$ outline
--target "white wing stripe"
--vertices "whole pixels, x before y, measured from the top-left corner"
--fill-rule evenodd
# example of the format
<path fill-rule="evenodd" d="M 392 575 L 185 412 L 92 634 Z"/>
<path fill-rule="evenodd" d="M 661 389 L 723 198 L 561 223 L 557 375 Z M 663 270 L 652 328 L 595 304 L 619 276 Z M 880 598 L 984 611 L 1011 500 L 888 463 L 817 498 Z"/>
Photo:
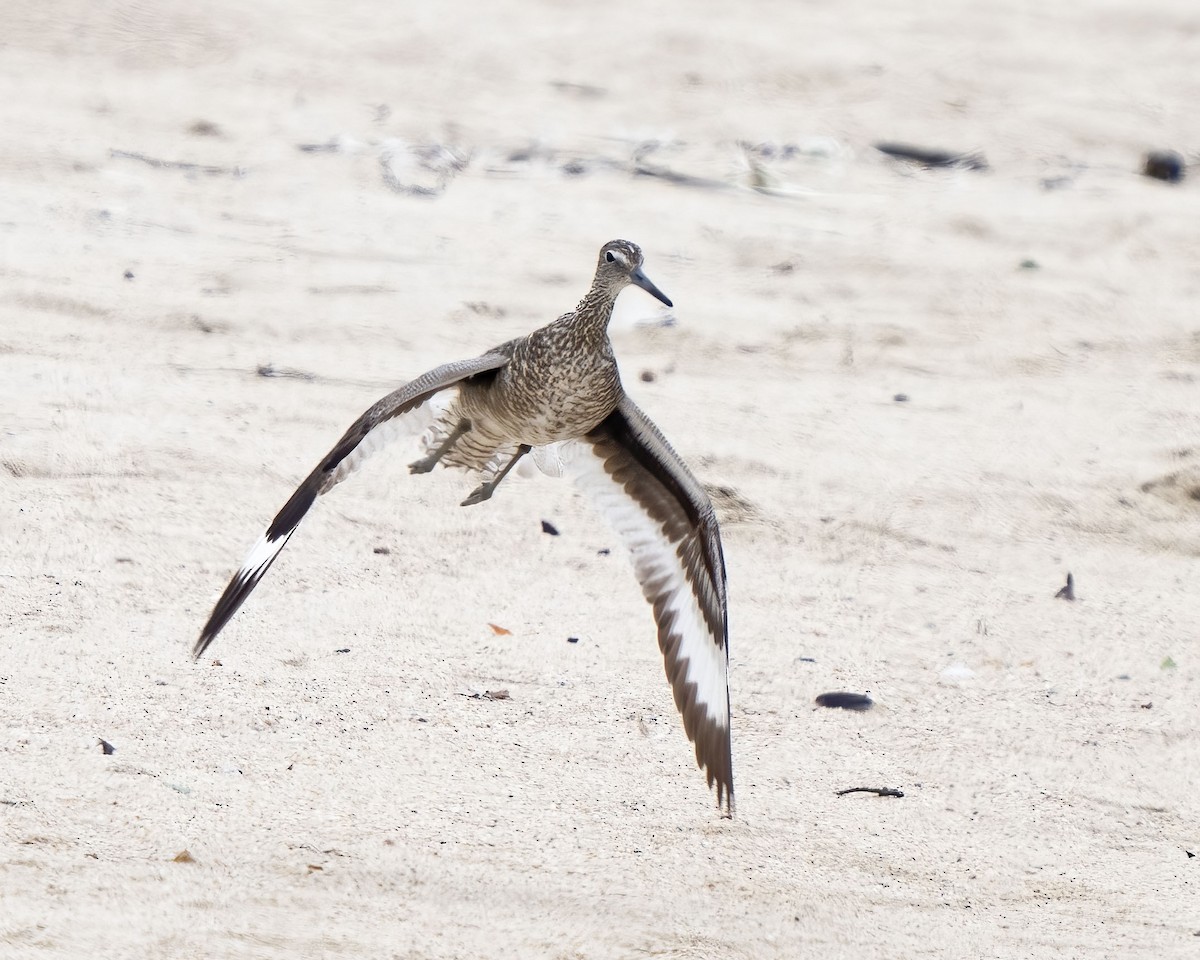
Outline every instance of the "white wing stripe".
<path fill-rule="evenodd" d="M 727 670 L 727 656 L 723 638 L 714 637 L 687 576 L 681 555 L 689 541 L 671 542 L 660 525 L 641 507 L 605 469 L 587 441 L 570 440 L 534 449 L 536 465 L 551 476 L 567 476 L 591 497 L 599 512 L 608 519 L 632 553 L 635 569 L 647 599 L 654 604 L 664 626 L 677 644 L 677 657 L 685 663 L 685 682 L 694 685 L 696 701 L 703 707 L 709 720 L 724 729 L 729 728 Z M 667 648 L 668 659 L 676 652 Z"/>

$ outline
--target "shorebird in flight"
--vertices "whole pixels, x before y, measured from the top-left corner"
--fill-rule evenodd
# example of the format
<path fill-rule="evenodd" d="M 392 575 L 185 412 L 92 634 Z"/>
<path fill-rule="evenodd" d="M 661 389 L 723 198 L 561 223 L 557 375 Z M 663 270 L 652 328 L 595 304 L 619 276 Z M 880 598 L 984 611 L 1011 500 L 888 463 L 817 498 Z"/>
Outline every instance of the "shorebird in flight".
<path fill-rule="evenodd" d="M 219 598 L 192 651 L 198 659 L 232 617 L 270 567 L 318 496 L 327 493 L 381 446 L 403 432 L 401 422 L 412 413 L 434 420 L 423 438 L 424 456 L 410 465 L 411 473 L 427 473 L 439 464 L 478 472 L 482 482 L 463 502 L 464 507 L 486 501 L 519 460 L 528 453 L 543 472 L 572 479 L 610 521 L 632 555 L 636 576 L 653 610 L 666 671 L 687 736 L 725 814 L 731 816 L 734 803 L 727 671 L 728 651 L 726 576 L 718 524 L 708 495 L 660 432 L 624 392 L 607 330 L 617 295 L 632 283 L 671 307 L 671 301 L 644 275 L 639 246 L 616 239 L 601 247 L 593 284 L 576 309 L 528 335 L 504 343 L 478 357 L 437 367 L 380 399 L 355 422 L 289 498 Z"/>

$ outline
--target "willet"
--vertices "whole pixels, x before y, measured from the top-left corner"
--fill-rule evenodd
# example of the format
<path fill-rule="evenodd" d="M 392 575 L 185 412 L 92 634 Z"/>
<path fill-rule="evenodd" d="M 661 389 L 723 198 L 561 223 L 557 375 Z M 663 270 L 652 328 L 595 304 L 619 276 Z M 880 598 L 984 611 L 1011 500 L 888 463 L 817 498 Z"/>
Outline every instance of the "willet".
<path fill-rule="evenodd" d="M 607 330 L 617 295 L 632 283 L 671 307 L 673 303 L 642 273 L 642 251 L 632 242 L 616 240 L 602 246 L 593 283 L 575 310 L 526 336 L 502 344 L 476 358 L 447 364 L 426 373 L 373 404 L 350 428 L 290 497 L 224 590 L 193 648 L 195 658 L 201 655 L 263 577 L 317 497 L 329 491 L 397 433 L 404 417 L 421 409 L 435 418 L 424 438 L 425 456 L 410 465 L 411 473 L 429 473 L 438 463 L 480 472 L 482 481 L 462 505 L 485 502 L 521 457 L 530 452 L 542 472 L 572 479 L 607 517 L 631 553 L 636 575 L 652 608 L 668 679 L 698 762 L 728 816 L 733 812 L 733 791 L 729 703 L 726 577 L 718 524 L 709 497 L 661 433 L 624 392 Z"/>

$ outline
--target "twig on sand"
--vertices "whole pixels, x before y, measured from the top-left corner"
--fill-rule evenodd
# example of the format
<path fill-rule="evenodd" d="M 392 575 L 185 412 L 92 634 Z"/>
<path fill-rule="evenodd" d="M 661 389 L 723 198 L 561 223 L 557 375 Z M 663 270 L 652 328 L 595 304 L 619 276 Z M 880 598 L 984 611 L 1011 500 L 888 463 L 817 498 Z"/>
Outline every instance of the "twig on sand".
<path fill-rule="evenodd" d="M 231 175 L 239 178 L 245 175 L 246 171 L 243 167 L 227 167 L 172 160 L 166 160 L 149 156 L 141 153 L 115 149 L 110 149 L 110 157 L 115 158 L 136 160 L 159 169 L 176 169 L 213 175 Z"/>
<path fill-rule="evenodd" d="M 256 374 L 261 377 L 268 378 L 289 378 L 312 381 L 319 379 L 315 374 L 298 369 L 283 367 L 277 368 L 272 363 L 260 364 L 256 369 Z"/>
<path fill-rule="evenodd" d="M 878 788 L 872 787 L 856 787 L 836 791 L 836 796 L 843 796 L 848 794 L 860 792 L 873 793 L 880 797 L 892 797 L 901 798 L 905 795 L 902 791 L 894 788 L 882 787 Z"/>

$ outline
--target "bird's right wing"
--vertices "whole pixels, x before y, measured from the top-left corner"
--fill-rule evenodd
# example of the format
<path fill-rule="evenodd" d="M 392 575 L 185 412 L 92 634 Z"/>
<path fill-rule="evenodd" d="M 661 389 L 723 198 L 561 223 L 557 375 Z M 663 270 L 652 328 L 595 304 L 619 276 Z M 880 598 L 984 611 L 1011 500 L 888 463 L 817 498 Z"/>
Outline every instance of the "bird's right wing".
<path fill-rule="evenodd" d="M 401 417 L 421 407 L 434 396 L 471 378 L 495 371 L 507 364 L 510 358 L 504 346 L 477 358 L 446 364 L 426 373 L 379 400 L 355 422 L 296 490 L 255 545 L 218 600 L 193 649 L 193 657 L 199 657 L 231 618 L 267 571 L 315 500 L 357 469 L 365 459 L 404 431 L 398 427 Z"/>
<path fill-rule="evenodd" d="M 733 785 L 728 678 L 728 637 L 725 568 L 718 524 L 709 497 L 658 429 L 627 396 L 613 413 L 584 437 L 534 448 L 535 463 L 546 473 L 568 477 L 587 494 L 620 535 L 631 554 L 636 575 L 653 612 L 666 671 L 687 736 L 695 745 L 696 759 L 729 815 L 733 809 Z"/>

